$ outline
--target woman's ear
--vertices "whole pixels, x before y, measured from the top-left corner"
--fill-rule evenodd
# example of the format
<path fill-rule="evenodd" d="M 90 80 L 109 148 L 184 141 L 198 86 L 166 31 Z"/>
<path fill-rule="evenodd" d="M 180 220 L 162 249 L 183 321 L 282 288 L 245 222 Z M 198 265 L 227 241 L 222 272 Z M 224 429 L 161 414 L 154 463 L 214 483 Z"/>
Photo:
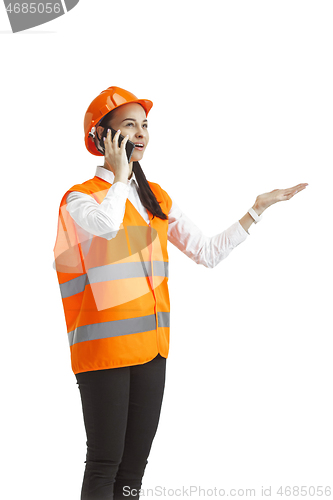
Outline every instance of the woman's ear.
<path fill-rule="evenodd" d="M 96 139 L 99 143 L 102 134 L 104 130 L 104 127 L 100 126 L 97 126 L 96 131 Z"/>

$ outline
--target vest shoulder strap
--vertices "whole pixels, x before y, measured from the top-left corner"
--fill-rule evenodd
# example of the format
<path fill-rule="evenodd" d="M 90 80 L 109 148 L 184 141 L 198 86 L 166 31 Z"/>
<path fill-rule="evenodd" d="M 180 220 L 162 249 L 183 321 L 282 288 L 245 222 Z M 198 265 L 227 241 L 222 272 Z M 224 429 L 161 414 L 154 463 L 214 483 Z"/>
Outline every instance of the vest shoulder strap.
<path fill-rule="evenodd" d="M 112 184 L 96 176 L 95 177 L 84 182 L 73 186 L 67 191 L 65 197 L 69 192 L 76 191 L 85 193 L 90 195 L 98 191 L 106 190 L 110 188 Z M 166 206 L 167 211 L 169 212 L 171 208 L 172 202 L 171 198 L 165 190 L 157 183 L 147 181 L 155 195 L 158 202 Z"/>
<path fill-rule="evenodd" d="M 163 189 L 161 187 L 158 183 L 154 183 L 149 181 L 148 182 L 155 195 L 158 202 L 159 203 L 163 203 L 167 206 L 167 210 L 169 213 L 172 204 L 172 200 L 166 191 Z"/>

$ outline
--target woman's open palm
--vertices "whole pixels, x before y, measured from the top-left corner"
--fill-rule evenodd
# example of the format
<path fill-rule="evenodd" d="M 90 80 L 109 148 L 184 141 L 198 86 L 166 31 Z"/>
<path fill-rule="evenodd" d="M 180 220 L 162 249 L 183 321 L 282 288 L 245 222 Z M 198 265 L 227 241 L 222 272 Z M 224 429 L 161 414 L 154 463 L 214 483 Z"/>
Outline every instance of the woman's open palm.
<path fill-rule="evenodd" d="M 270 206 L 280 201 L 290 200 L 294 195 L 306 188 L 307 183 L 302 183 L 293 187 L 285 189 L 275 189 L 270 192 L 262 194 L 257 197 L 257 203 L 259 207 L 263 210 L 267 209 Z"/>

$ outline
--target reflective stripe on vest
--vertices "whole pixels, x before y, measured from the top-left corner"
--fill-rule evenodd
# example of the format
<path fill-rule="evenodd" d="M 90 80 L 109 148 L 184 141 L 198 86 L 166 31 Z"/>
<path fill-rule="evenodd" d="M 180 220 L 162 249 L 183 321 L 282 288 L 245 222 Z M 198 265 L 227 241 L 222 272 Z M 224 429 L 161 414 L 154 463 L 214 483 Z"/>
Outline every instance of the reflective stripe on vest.
<path fill-rule="evenodd" d="M 129 278 L 143 277 L 152 276 L 151 267 L 151 262 L 143 262 L 121 263 L 97 267 L 89 270 L 89 281 L 86 273 L 61 284 L 60 285 L 61 296 L 64 299 L 84 291 L 86 284 L 90 284 L 99 282 Z M 155 276 L 168 277 L 168 262 L 160 261 L 153 261 L 154 273 Z"/>
<path fill-rule="evenodd" d="M 77 328 L 72 332 L 68 333 L 69 342 L 70 346 L 80 342 L 118 336 L 134 334 L 154 330 L 156 330 L 156 318 L 154 314 L 148 316 L 118 320 L 82 326 Z M 158 327 L 170 327 L 170 312 L 160 312 L 158 314 Z"/>

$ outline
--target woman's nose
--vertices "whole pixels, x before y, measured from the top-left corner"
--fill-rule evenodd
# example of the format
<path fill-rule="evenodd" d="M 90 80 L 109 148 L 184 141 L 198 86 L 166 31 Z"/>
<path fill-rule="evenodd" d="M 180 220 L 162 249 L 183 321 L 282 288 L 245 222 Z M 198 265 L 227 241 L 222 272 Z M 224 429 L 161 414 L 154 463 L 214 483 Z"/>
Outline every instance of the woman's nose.
<path fill-rule="evenodd" d="M 142 128 L 140 130 L 139 128 L 136 134 L 136 136 L 141 137 L 145 136 L 144 135 L 144 130 L 146 129 Z"/>

